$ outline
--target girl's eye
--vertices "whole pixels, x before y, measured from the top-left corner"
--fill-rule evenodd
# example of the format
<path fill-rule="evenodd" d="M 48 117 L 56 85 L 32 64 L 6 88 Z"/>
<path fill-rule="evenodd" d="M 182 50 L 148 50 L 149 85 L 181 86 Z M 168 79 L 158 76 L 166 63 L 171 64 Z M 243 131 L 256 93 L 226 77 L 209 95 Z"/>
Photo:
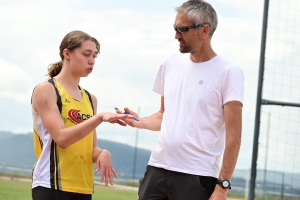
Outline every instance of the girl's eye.
<path fill-rule="evenodd" d="M 82 54 L 86 57 L 89 57 L 91 55 L 87 54 Z"/>

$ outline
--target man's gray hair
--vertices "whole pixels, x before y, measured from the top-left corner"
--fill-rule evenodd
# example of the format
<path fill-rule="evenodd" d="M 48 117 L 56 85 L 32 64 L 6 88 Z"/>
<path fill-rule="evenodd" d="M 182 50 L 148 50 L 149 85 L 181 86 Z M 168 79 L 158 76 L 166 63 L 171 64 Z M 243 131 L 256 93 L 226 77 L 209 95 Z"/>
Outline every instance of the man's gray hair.
<path fill-rule="evenodd" d="M 185 13 L 188 15 L 188 19 L 194 23 L 194 24 L 209 23 L 211 31 L 210 32 L 210 36 L 211 38 L 217 28 L 218 20 L 216 12 L 212 6 L 208 3 L 202 0 L 188 0 L 188 1 L 184 3 L 180 6 L 175 8 L 176 11 L 181 13 Z"/>

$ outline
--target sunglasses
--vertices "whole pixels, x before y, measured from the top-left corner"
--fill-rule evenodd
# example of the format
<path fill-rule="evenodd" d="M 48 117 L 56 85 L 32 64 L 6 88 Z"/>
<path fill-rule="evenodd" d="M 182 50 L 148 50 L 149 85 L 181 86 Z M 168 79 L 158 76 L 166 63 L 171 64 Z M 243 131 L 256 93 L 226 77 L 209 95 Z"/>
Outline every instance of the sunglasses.
<path fill-rule="evenodd" d="M 210 23 L 203 23 L 199 24 L 195 25 L 196 24 L 189 26 L 178 27 L 174 25 L 173 26 L 175 31 L 178 32 L 183 35 L 187 33 L 189 29 L 193 28 L 197 28 L 202 27 L 205 25 L 208 25 L 210 28 Z"/>

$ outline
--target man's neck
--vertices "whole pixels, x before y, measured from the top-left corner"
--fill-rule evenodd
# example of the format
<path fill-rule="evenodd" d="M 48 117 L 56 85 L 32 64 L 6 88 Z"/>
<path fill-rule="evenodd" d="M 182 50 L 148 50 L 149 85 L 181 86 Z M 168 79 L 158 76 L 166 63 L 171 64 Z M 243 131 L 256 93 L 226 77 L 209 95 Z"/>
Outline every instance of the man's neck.
<path fill-rule="evenodd" d="M 205 52 L 198 52 L 200 53 L 192 52 L 190 54 L 190 59 L 191 61 L 196 63 L 209 61 L 210 60 L 216 56 L 217 54 L 213 51 L 208 51 L 210 52 L 206 51 L 207 52 L 203 51 Z"/>
<path fill-rule="evenodd" d="M 210 60 L 216 56 L 217 55 L 213 50 L 211 46 L 210 41 L 206 41 L 197 47 L 194 51 L 190 52 L 190 57 L 191 61 L 195 62 L 196 63 L 201 62 L 205 62 Z"/>

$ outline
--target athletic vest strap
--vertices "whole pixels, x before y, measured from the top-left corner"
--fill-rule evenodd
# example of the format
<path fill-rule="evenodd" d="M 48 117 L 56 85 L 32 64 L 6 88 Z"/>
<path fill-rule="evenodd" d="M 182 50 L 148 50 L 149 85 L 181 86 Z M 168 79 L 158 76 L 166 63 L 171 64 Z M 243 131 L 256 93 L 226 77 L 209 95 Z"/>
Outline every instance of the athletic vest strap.
<path fill-rule="evenodd" d="M 50 78 L 49 80 L 48 78 L 48 82 L 49 82 L 54 86 L 57 96 L 57 105 L 61 114 L 62 111 L 62 105 L 61 96 L 57 88 L 53 79 L 54 78 Z M 93 116 L 94 114 L 94 109 L 91 96 L 89 92 L 88 91 L 84 89 L 84 91 L 88 96 L 90 102 L 93 110 Z M 79 89 L 81 88 L 78 85 Z"/>
<path fill-rule="evenodd" d="M 61 96 L 56 86 L 55 87 L 55 83 L 53 79 L 54 78 L 50 78 L 49 80 L 48 78 L 48 82 L 49 82 L 54 86 L 57 96 L 57 105 L 60 112 L 61 114 L 62 110 L 62 105 Z"/>
<path fill-rule="evenodd" d="M 91 96 L 89 92 L 88 91 L 84 89 L 85 93 L 87 94 L 90 101 L 93 112 L 93 116 L 95 114 L 94 111 L 94 109 Z"/>

